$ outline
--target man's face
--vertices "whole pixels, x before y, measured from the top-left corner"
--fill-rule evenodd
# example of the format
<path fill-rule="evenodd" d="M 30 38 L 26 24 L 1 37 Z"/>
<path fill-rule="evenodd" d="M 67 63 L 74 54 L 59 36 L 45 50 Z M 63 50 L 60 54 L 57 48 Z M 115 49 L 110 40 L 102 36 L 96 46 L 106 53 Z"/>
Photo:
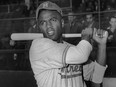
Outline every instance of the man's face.
<path fill-rule="evenodd" d="M 111 18 L 110 23 L 110 24 L 112 28 L 116 28 L 116 18 Z"/>
<path fill-rule="evenodd" d="M 68 19 L 71 23 L 74 19 L 74 17 L 72 16 L 68 16 Z"/>
<path fill-rule="evenodd" d="M 42 11 L 41 12 L 38 19 L 38 23 L 39 27 L 41 30 L 45 38 L 47 38 L 51 39 L 55 41 L 58 41 L 62 36 L 62 30 L 63 32 L 62 28 L 62 24 L 63 22 L 61 17 L 59 13 L 55 11 L 44 10 Z"/>
<path fill-rule="evenodd" d="M 69 13 L 68 16 L 69 14 L 68 19 L 70 22 L 73 22 L 74 18 L 75 20 L 75 15 L 74 17 L 73 13 Z"/>
<path fill-rule="evenodd" d="M 88 23 L 92 23 L 93 21 L 93 16 L 91 14 L 87 14 L 89 15 L 86 15 L 86 20 Z"/>
<path fill-rule="evenodd" d="M 33 19 L 29 21 L 31 22 L 30 23 L 32 26 L 36 24 L 34 23 L 37 22 Z"/>

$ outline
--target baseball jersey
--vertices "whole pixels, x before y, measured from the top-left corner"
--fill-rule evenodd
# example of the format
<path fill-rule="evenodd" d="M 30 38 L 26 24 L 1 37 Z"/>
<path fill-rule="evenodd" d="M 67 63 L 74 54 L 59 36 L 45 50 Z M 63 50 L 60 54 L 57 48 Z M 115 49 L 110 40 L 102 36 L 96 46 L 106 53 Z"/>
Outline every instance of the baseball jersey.
<path fill-rule="evenodd" d="M 84 83 L 82 75 L 83 76 L 84 74 L 84 78 L 87 80 L 90 80 L 98 83 L 102 81 L 102 78 L 104 74 L 106 68 L 99 65 L 97 65 L 97 63 L 92 62 L 84 67 L 81 65 L 82 63 L 87 61 L 90 53 L 92 49 L 92 47 L 90 43 L 84 40 L 80 41 L 80 43 L 76 46 L 72 46 L 66 43 L 58 43 L 46 38 L 40 38 L 33 41 L 30 50 L 30 60 L 32 69 L 34 73 L 34 76 L 36 80 L 38 87 L 86 87 L 85 83 Z M 98 73 L 100 70 L 101 74 L 102 75 L 97 76 L 97 79 L 96 76 L 98 74 L 93 72 L 96 70 L 98 70 Z M 97 69 L 97 68 L 95 69 L 96 64 L 99 68 Z M 84 72 L 83 70 L 84 68 Z"/>

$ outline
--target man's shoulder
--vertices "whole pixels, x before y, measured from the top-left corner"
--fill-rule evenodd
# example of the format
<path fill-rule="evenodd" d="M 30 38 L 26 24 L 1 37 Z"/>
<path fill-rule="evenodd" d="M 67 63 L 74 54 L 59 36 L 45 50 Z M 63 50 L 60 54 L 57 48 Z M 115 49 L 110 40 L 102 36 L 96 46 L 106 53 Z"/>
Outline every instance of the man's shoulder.
<path fill-rule="evenodd" d="M 38 39 L 34 39 L 32 42 L 32 45 L 39 45 L 37 44 L 42 45 L 47 44 L 53 42 L 51 39 L 45 38 L 36 38 Z"/>
<path fill-rule="evenodd" d="M 33 39 L 30 49 L 30 51 L 42 52 L 49 48 L 53 47 L 54 45 L 54 41 L 51 40 L 46 38 L 39 38 L 34 40 Z"/>

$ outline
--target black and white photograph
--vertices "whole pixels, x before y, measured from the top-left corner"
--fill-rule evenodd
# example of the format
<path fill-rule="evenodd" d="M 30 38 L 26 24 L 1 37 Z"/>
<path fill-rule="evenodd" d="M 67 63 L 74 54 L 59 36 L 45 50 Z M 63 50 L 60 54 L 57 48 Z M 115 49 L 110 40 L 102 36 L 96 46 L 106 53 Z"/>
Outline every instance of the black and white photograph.
<path fill-rule="evenodd" d="M 0 0 L 0 87 L 116 87 L 116 0 Z"/>

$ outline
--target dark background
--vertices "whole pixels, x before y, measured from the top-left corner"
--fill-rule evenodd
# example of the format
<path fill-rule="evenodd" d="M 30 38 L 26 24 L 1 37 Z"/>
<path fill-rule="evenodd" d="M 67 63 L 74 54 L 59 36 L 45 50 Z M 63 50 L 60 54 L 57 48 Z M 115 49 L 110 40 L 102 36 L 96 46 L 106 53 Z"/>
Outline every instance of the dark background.
<path fill-rule="evenodd" d="M 30 26 L 29 22 L 31 19 L 35 19 L 35 11 L 37 7 L 41 2 L 45 1 L 47 0 L 31 0 L 31 5 L 30 9 L 27 9 L 27 7 L 24 2 L 26 2 L 23 0 L 0 0 L 0 72 L 0 84 L 4 85 L 1 87 L 7 87 L 11 85 L 12 85 L 11 87 L 33 87 L 37 86 L 35 84 L 35 80 L 34 80 L 32 71 L 30 65 L 28 51 L 29 50 L 28 41 L 17 41 L 15 42 L 15 46 L 10 46 L 9 41 L 11 40 L 10 35 L 13 33 L 26 33 L 31 25 Z M 77 10 L 82 2 L 82 0 L 50 0 L 58 4 L 59 6 L 63 8 L 63 12 L 65 16 L 64 18 L 66 19 L 65 21 L 67 21 L 67 16 L 68 16 L 67 13 L 73 11 L 71 12 L 75 12 L 76 15 L 80 17 L 80 15 L 81 13 L 86 14 L 87 11 L 85 10 L 82 11 L 84 12 L 80 12 Z M 108 44 L 107 51 L 107 63 L 108 67 L 106 73 L 105 72 L 105 77 L 116 77 L 116 68 L 115 70 L 116 64 L 116 44 L 110 45 L 112 44 Z M 116 8 L 116 1 L 114 0 L 100 0 L 100 10 L 101 12 L 106 10 L 107 5 L 110 5 L 113 9 L 114 11 Z M 101 24 L 103 27 L 108 25 L 104 23 L 104 25 Z M 88 1 L 98 1 L 96 0 L 85 0 Z M 108 12 L 104 14 L 108 14 L 113 12 Z M 106 20 L 102 19 L 104 21 L 102 22 L 107 22 Z M 32 14 L 30 16 L 30 13 L 32 10 Z M 74 42 L 70 42 L 70 41 L 68 42 L 74 44 Z M 100 17 L 103 18 L 101 13 Z M 80 38 L 76 38 L 79 39 L 80 41 Z M 94 12 L 93 10 L 92 12 Z M 97 14 L 98 16 L 98 13 Z M 7 79 L 8 78 L 10 79 Z"/>

